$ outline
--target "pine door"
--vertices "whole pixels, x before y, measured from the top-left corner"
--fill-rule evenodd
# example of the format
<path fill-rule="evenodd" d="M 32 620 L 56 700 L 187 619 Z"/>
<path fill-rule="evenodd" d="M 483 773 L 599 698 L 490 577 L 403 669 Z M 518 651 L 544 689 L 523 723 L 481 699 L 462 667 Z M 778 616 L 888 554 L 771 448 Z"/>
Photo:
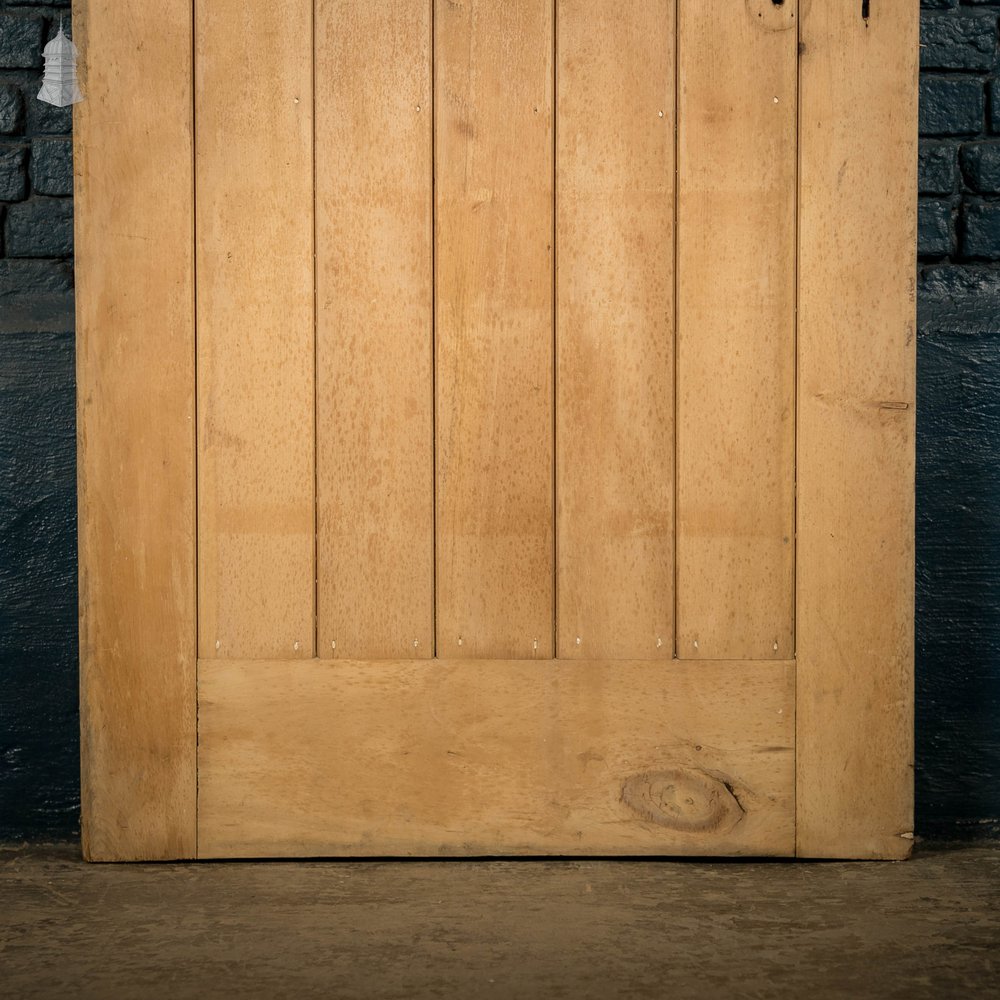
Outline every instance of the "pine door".
<path fill-rule="evenodd" d="M 912 841 L 912 571 L 916 5 L 902 0 L 239 0 L 89 0 L 76 6 L 85 100 L 77 115 L 82 703 L 85 854 L 94 859 L 358 855 L 655 854 L 904 857 Z"/>

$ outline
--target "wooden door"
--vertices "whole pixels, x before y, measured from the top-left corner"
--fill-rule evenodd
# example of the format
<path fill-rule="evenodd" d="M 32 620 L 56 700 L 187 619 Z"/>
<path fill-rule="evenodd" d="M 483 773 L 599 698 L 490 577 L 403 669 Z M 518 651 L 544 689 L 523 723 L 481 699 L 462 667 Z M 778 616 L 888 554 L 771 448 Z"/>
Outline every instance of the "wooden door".
<path fill-rule="evenodd" d="M 75 19 L 86 95 L 76 118 L 84 852 L 91 859 L 333 855 L 654 854 L 905 857 L 912 842 L 912 573 L 917 7 L 903 0 L 509 0 L 240 0 L 84 0 Z"/>

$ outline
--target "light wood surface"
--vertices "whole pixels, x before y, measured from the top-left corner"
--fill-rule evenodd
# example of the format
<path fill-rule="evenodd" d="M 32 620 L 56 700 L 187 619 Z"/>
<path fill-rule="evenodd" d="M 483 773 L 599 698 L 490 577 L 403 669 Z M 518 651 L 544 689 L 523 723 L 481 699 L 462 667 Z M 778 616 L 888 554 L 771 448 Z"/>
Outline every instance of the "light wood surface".
<path fill-rule="evenodd" d="M 433 662 L 202 662 L 200 666 L 199 857 L 402 854 L 790 854 L 793 849 L 794 668 L 790 662 L 660 663 L 653 661 L 441 661 Z"/>
<path fill-rule="evenodd" d="M 185 0 L 166 0 L 154 7 L 139 0 L 77 0 L 74 23 L 85 101 L 74 108 L 79 503 L 81 779 L 83 853 L 89 860 L 192 858 L 196 849 L 196 738 L 194 356 L 194 252 L 192 235 L 191 4 Z M 143 38 L 143 59 L 134 58 L 135 37 Z"/>
<path fill-rule="evenodd" d="M 75 109 L 83 844 L 93 860 L 311 854 L 776 854 L 809 857 L 904 858 L 913 842 L 913 639 L 914 285 L 918 23 L 916 4 L 805 0 L 484 3 L 322 0 L 262 5 L 191 3 L 83 0 L 74 9 L 86 101 Z"/>
<path fill-rule="evenodd" d="M 708 0 L 679 4 L 677 334 L 677 655 L 682 658 L 786 658 L 792 655 L 794 556 L 794 450 L 796 111 L 796 0 L 777 5 L 770 0 Z"/>
<path fill-rule="evenodd" d="M 312 657 L 314 649 L 314 373 L 312 0 L 273 4 L 215 0 L 196 4 L 196 148 L 199 483 L 199 646 L 201 657 Z"/>
<path fill-rule="evenodd" d="M 904 857 L 911 850 L 913 825 L 913 570 L 915 367 L 915 271 L 918 26 L 919 11 L 915 3 L 873 3 L 866 23 L 853 3 L 812 1 L 803 10 L 801 80 L 801 185 L 799 299 L 798 520 L 798 854 L 815 857 Z"/>
<path fill-rule="evenodd" d="M 431 6 L 400 0 L 319 0 L 316 9 L 317 406 L 318 656 L 374 659 L 433 656 L 434 555 L 432 163 Z"/>
<path fill-rule="evenodd" d="M 672 658 L 674 642 L 673 545 L 673 392 L 674 36 L 674 0 L 659 0 L 623 6 L 615 0 L 561 0 L 557 5 L 558 29 L 557 104 L 557 403 L 556 444 L 558 656 L 562 658 Z"/>
<path fill-rule="evenodd" d="M 550 0 L 528 0 L 515 4 L 455 3 L 439 0 L 435 12 L 436 147 L 437 649 L 440 656 L 551 658 L 553 653 L 553 213 L 553 12 Z"/>

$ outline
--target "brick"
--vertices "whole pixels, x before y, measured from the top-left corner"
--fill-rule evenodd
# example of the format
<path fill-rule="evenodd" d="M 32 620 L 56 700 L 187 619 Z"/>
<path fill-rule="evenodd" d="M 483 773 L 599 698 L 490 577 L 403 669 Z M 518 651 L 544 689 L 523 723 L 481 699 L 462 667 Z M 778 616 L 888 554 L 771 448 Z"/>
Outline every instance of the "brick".
<path fill-rule="evenodd" d="M 47 332 L 72 333 L 74 326 L 73 268 L 71 261 L 35 259 L 0 259 L 0 341 L 12 334 Z M 0 369 L 0 385 L 9 373 Z M 2 639 L 0 639 L 0 658 L 2 658 Z"/>
<path fill-rule="evenodd" d="M 960 159 L 963 176 L 968 186 L 977 193 L 989 194 L 1000 193 L 1000 140 L 994 140 L 967 144 L 961 146 Z"/>
<path fill-rule="evenodd" d="M 0 15 L 0 69 L 25 68 L 39 68 L 42 64 L 42 53 L 45 24 L 43 18 L 36 16 L 8 15 Z"/>
<path fill-rule="evenodd" d="M 73 194 L 72 143 L 69 138 L 44 138 L 34 140 L 32 144 L 30 169 L 32 189 L 35 194 L 58 196 L 68 196 Z"/>
<path fill-rule="evenodd" d="M 21 131 L 24 123 L 24 102 L 20 89 L 14 84 L 2 84 L 0 88 L 0 134 L 10 135 Z"/>
<path fill-rule="evenodd" d="M 8 210 L 5 227 L 5 245 L 8 257 L 57 258 L 72 256 L 73 248 L 73 205 L 71 199 L 39 198 L 11 206 Z"/>
<path fill-rule="evenodd" d="M 27 197 L 27 175 L 26 171 L 27 155 L 27 147 L 0 145 L 0 201 L 21 201 Z"/>
<path fill-rule="evenodd" d="M 992 68 L 997 46 L 997 15 L 953 16 L 949 14 L 939 15 L 930 14 L 921 18 L 920 33 L 920 64 L 922 69 L 947 69 L 988 71 Z"/>
<path fill-rule="evenodd" d="M 73 286 L 73 275 L 72 264 L 58 261 L 27 259 L 0 259 L 0 310 L 5 309 L 10 299 L 26 297 L 33 299 L 48 297 L 72 295 Z"/>
<path fill-rule="evenodd" d="M 925 9 L 955 9 L 958 5 L 958 0 L 921 0 L 921 7 Z"/>
<path fill-rule="evenodd" d="M 946 199 L 925 199 L 919 200 L 918 221 L 918 255 L 923 258 L 935 258 L 948 256 L 953 253 L 953 244 L 952 203 Z"/>
<path fill-rule="evenodd" d="M 1000 77 L 996 77 L 989 83 L 990 107 L 990 128 L 992 132 L 1000 134 Z"/>
<path fill-rule="evenodd" d="M 919 126 L 921 134 L 929 136 L 974 135 L 982 131 L 985 112 L 985 91 L 983 79 L 975 77 L 953 77 L 924 75 L 920 82 Z"/>
<path fill-rule="evenodd" d="M 957 178 L 956 163 L 957 146 L 953 143 L 925 141 L 920 142 L 919 157 L 919 191 L 924 194 L 950 194 L 954 192 Z"/>
<path fill-rule="evenodd" d="M 965 203 L 962 216 L 961 254 L 964 258 L 979 259 L 1000 260 L 1000 202 L 982 202 L 973 200 Z"/>
<path fill-rule="evenodd" d="M 69 135 L 72 130 L 72 106 L 61 108 L 37 100 L 37 93 L 40 88 L 40 83 L 29 91 L 26 103 L 28 132 L 33 135 Z"/>
<path fill-rule="evenodd" d="M 1000 269 L 990 266 L 961 266 L 948 265 L 923 269 L 918 276 L 918 333 L 922 336 L 935 335 L 976 337 L 1000 334 Z"/>

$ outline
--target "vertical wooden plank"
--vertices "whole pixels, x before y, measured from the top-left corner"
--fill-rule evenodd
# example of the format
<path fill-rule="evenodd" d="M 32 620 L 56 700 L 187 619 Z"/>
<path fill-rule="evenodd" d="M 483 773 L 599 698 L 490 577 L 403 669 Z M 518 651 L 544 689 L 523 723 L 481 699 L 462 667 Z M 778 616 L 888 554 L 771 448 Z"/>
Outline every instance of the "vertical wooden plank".
<path fill-rule="evenodd" d="M 623 6 L 615 0 L 557 0 L 557 315 L 556 440 L 558 655 L 565 658 L 671 658 L 673 654 L 673 444 L 674 68 L 675 2 L 664 0 Z"/>
<path fill-rule="evenodd" d="M 519 4 L 457 3 L 438 0 L 435 13 L 436 135 L 437 650 L 442 657 L 550 658 L 553 645 L 553 128 L 553 13 L 551 0 L 527 0 Z"/>
<path fill-rule="evenodd" d="M 194 364 L 191 5 L 189 0 L 167 0 L 154 6 L 140 0 L 76 0 L 74 27 L 86 100 L 75 109 L 78 430 L 82 796 L 83 852 L 88 859 L 103 861 L 193 857 L 196 850 L 196 688 Z"/>
<path fill-rule="evenodd" d="M 433 656 L 433 345 L 431 4 L 400 0 L 319 0 L 316 10 L 317 326 L 318 653 L 322 657 L 388 658 Z"/>
<path fill-rule="evenodd" d="M 801 158 L 799 308 L 798 512 L 797 851 L 801 856 L 901 858 L 910 853 L 913 827 L 913 527 L 914 507 L 916 157 L 919 6 L 910 3 L 873 0 L 864 19 L 860 0 L 812 0 L 803 8 L 801 71 Z"/>
<path fill-rule="evenodd" d="M 785 658 L 792 653 L 793 605 L 796 109 L 796 0 L 777 5 L 770 0 L 679 0 L 677 427 L 677 654 L 682 658 Z"/>
<path fill-rule="evenodd" d="M 201 657 L 311 657 L 314 649 L 314 371 L 312 9 L 311 0 L 247 5 L 239 0 L 196 3 L 196 144 L 199 485 L 199 637 Z"/>

